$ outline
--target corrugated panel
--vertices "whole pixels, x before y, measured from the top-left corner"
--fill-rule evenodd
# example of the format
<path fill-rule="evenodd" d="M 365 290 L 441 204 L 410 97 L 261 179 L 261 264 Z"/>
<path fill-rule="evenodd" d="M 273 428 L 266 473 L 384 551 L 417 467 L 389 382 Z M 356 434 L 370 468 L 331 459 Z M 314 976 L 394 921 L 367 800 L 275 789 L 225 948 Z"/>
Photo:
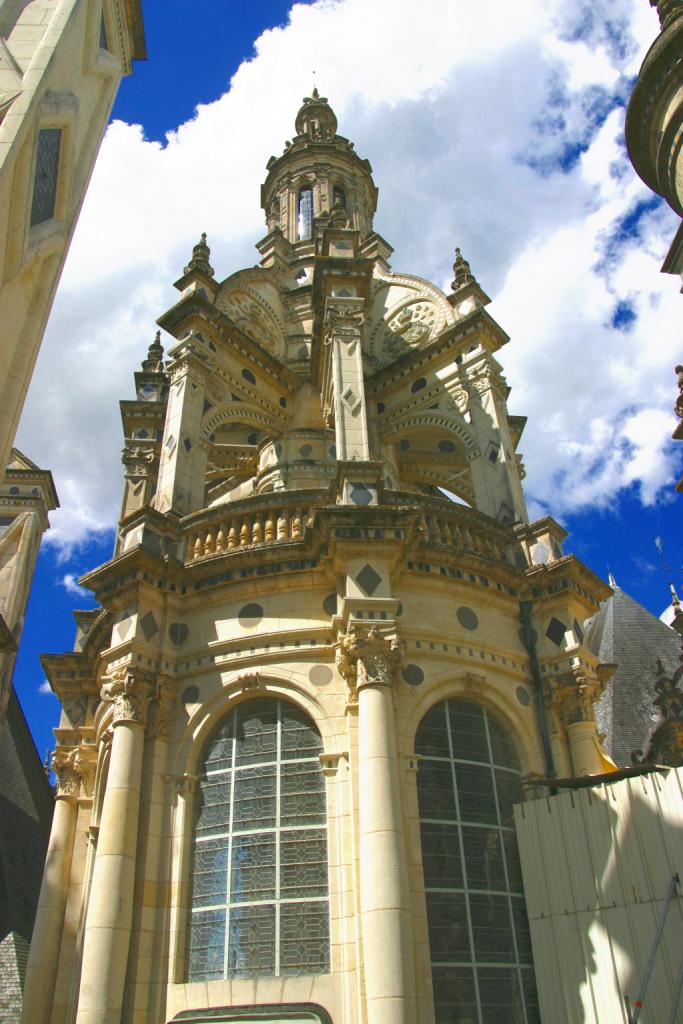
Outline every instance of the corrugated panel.
<path fill-rule="evenodd" d="M 543 1024 L 626 1024 L 624 992 L 634 1001 L 650 954 L 667 889 L 673 872 L 683 873 L 683 770 L 673 770 L 665 775 L 653 774 L 598 787 L 565 792 L 518 806 L 515 814 Z M 668 1019 L 683 948 L 683 897 L 678 897 L 672 904 L 641 1016 L 641 1024 L 657 1024 Z M 678 1015 L 683 1022 L 683 1005 Z"/>

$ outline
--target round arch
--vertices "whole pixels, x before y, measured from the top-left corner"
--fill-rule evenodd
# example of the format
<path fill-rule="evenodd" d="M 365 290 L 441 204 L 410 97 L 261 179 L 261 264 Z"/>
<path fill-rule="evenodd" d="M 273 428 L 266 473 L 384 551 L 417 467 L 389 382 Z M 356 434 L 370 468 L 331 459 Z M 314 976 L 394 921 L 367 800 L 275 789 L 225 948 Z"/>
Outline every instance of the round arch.
<path fill-rule="evenodd" d="M 405 744 L 403 753 L 410 757 L 415 757 L 415 737 L 420 724 L 425 716 L 433 706 L 447 699 L 461 699 L 480 704 L 494 715 L 510 733 L 520 764 L 520 768 L 523 775 L 533 771 L 544 772 L 542 749 L 536 731 L 536 721 L 531 704 L 527 710 L 513 703 L 514 697 L 493 680 L 473 685 L 467 676 L 454 677 L 452 671 L 446 671 L 430 683 L 419 697 L 406 720 L 406 727 L 403 739 Z"/>
<path fill-rule="evenodd" d="M 185 773 L 191 776 L 196 774 L 199 758 L 210 735 L 224 717 L 240 703 L 266 696 L 288 701 L 309 716 L 319 732 L 322 740 L 324 753 L 331 750 L 337 737 L 330 727 L 329 716 L 325 715 L 319 702 L 306 686 L 289 677 L 279 676 L 274 672 L 266 674 L 242 672 L 227 683 L 194 711 L 188 720 L 177 748 L 173 773 L 180 775 Z"/>

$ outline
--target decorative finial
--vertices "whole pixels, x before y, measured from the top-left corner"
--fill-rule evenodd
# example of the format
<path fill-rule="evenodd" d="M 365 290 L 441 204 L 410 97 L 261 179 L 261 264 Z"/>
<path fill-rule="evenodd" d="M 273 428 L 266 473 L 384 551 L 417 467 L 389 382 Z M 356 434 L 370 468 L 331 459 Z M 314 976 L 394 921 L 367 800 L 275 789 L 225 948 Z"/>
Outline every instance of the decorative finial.
<path fill-rule="evenodd" d="M 157 330 L 154 340 L 149 346 L 148 351 L 147 358 L 142 361 L 142 365 L 143 371 L 150 372 L 163 372 L 163 360 L 164 350 L 161 344 L 160 331 Z"/>
<path fill-rule="evenodd" d="M 207 236 L 203 231 L 199 242 L 193 247 L 192 258 L 189 263 L 185 268 L 185 273 L 189 273 L 194 270 L 200 271 L 210 277 L 213 277 L 214 272 L 209 262 L 210 254 L 210 250 L 206 240 Z"/>
<path fill-rule="evenodd" d="M 453 265 L 454 279 L 451 284 L 453 292 L 456 292 L 467 285 L 477 283 L 474 275 L 472 274 L 469 262 L 462 256 L 460 248 L 456 246 L 455 253 L 455 261 Z"/>
<path fill-rule="evenodd" d="M 617 589 L 617 584 L 614 576 L 609 566 L 608 567 L 608 583 L 613 589 Z"/>

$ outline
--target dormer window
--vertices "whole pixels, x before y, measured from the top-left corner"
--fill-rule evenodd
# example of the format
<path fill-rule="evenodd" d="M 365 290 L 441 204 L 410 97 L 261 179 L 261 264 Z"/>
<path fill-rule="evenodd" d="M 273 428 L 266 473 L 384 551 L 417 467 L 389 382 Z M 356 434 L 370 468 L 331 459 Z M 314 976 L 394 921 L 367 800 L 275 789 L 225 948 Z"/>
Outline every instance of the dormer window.
<path fill-rule="evenodd" d="M 307 240 L 311 238 L 312 232 L 313 208 L 313 195 L 312 188 L 308 186 L 300 189 L 298 199 L 298 240 Z"/>
<path fill-rule="evenodd" d="M 345 190 L 340 186 L 334 186 L 333 191 L 333 206 L 339 206 L 345 210 L 347 209 L 346 196 Z"/>

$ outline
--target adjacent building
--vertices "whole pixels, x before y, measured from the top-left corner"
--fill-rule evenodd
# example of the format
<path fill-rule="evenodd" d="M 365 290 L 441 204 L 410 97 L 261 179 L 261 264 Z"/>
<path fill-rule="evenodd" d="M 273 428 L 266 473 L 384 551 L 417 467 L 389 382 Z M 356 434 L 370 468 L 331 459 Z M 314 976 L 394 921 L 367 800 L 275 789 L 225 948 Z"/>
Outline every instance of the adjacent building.
<path fill-rule="evenodd" d="M 121 77 L 130 73 L 132 60 L 145 57 L 145 44 L 139 0 L 8 0 L 0 5 L 0 321 L 4 327 L 0 353 L 0 468 L 6 466 L 54 295 L 79 212 Z"/>

